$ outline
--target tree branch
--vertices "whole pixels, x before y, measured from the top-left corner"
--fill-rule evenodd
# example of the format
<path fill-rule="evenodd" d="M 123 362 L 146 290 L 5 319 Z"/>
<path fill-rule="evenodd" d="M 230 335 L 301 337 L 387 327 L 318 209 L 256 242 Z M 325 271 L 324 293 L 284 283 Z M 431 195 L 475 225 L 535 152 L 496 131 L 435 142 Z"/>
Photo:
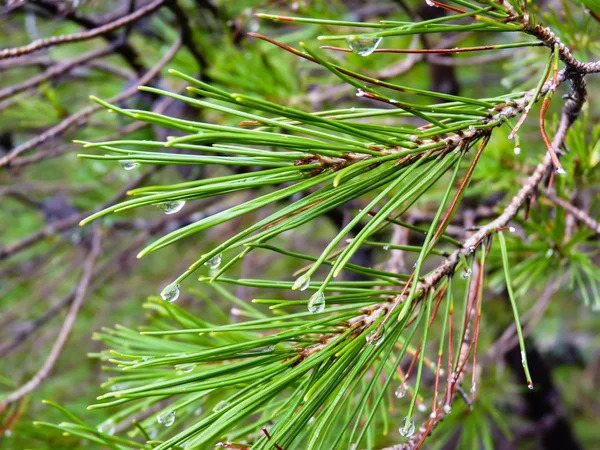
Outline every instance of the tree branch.
<path fill-rule="evenodd" d="M 0 59 L 10 58 L 30 53 L 42 49 L 51 47 L 57 45 L 82 41 L 92 39 L 129 24 L 151 13 L 163 5 L 165 0 L 155 0 L 155 1 L 131 14 L 122 17 L 108 24 L 83 32 L 66 35 L 55 36 L 36 40 L 23 47 L 9 48 L 0 51 Z"/>
<path fill-rule="evenodd" d="M 34 390 L 49 376 L 61 353 L 65 345 L 83 302 L 92 276 L 94 265 L 101 251 L 100 242 L 100 232 L 98 227 L 96 227 L 90 252 L 84 264 L 82 277 L 76 289 L 74 299 L 63 323 L 63 325 L 48 357 L 42 367 L 32 379 L 10 394 L 4 399 L 0 405 L 0 409 L 17 401 Z"/>
<path fill-rule="evenodd" d="M 559 207 L 565 210 L 569 214 L 570 214 L 578 220 L 583 223 L 597 234 L 600 234 L 600 224 L 595 220 L 589 216 L 586 212 L 579 209 L 573 205 L 559 197 L 553 192 L 549 191 L 545 193 L 546 198 Z"/>
<path fill-rule="evenodd" d="M 8 165 L 15 157 L 61 134 L 74 125 L 80 123 L 96 112 L 105 109 L 100 105 L 91 105 L 68 117 L 58 124 L 42 133 L 36 137 L 16 147 L 10 152 L 0 159 L 0 167 Z M 134 83 L 134 85 L 116 96 L 108 100 L 111 103 L 117 103 L 126 99 L 134 95 L 138 92 L 138 86 L 146 84 L 156 77 L 164 67 L 175 55 L 181 46 L 182 40 L 178 39 L 157 64 L 156 64 Z"/>

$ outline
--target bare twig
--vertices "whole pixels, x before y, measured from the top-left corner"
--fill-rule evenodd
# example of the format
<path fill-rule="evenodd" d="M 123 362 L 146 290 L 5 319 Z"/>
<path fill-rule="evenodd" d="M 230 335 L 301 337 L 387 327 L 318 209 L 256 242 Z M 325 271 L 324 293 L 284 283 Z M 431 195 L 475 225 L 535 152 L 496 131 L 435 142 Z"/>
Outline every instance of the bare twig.
<path fill-rule="evenodd" d="M 72 150 L 81 148 L 80 145 L 68 144 L 48 149 L 41 150 L 31 155 L 13 159 L 10 164 L 11 168 L 21 167 L 41 161 L 46 159 L 58 157 Z M 98 140 L 116 140 L 150 125 L 144 122 L 134 122 L 126 126 L 116 132 L 106 136 L 98 138 Z M 168 96 L 156 102 L 151 111 L 160 114 L 176 101 Z"/>
<path fill-rule="evenodd" d="M 111 54 L 114 50 L 115 46 L 114 44 L 103 48 L 91 51 L 71 60 L 56 64 L 44 72 L 29 79 L 21 83 L 1 89 L 0 90 L 0 100 L 34 87 L 54 77 L 67 73 L 72 69 L 85 64 L 94 59 Z"/>
<path fill-rule="evenodd" d="M 67 35 L 55 36 L 36 40 L 23 47 L 9 48 L 0 51 L 0 59 L 15 57 L 30 53 L 42 49 L 51 47 L 57 45 L 93 39 L 109 32 L 127 25 L 151 13 L 163 5 L 164 0 L 155 0 L 155 1 L 139 9 L 133 13 L 122 17 L 110 23 L 87 31 Z"/>
<path fill-rule="evenodd" d="M 600 225 L 597 221 L 592 218 L 584 211 L 576 207 L 570 203 L 563 199 L 557 196 L 554 192 L 549 191 L 545 193 L 546 198 L 556 205 L 561 208 L 574 217 L 579 221 L 584 224 L 596 233 L 600 235 Z"/>
<path fill-rule="evenodd" d="M 74 300 L 66 316 L 58 336 L 44 364 L 33 378 L 7 396 L 2 402 L 2 406 L 14 403 L 34 390 L 49 376 L 61 353 L 68 338 L 79 311 L 82 305 L 86 295 L 87 289 L 91 279 L 95 263 L 101 251 L 100 240 L 100 233 L 99 228 L 96 228 L 92 242 L 92 247 L 88 256 L 84 264 L 82 276 L 76 290 Z"/>
<path fill-rule="evenodd" d="M 89 211 L 74 214 L 66 218 L 48 225 L 36 232 L 26 237 L 15 243 L 4 248 L 0 248 L 0 261 L 9 257 L 33 245 L 43 239 L 71 228 L 75 226 L 86 217 L 90 215 Z M 96 210 L 99 210 L 120 200 L 125 197 L 128 191 L 140 185 L 144 182 L 153 174 L 157 171 L 158 167 L 153 167 L 142 174 L 122 189 L 110 200 L 103 206 Z"/>
<path fill-rule="evenodd" d="M 17 156 L 39 145 L 44 142 L 61 134 L 74 125 L 80 123 L 96 112 L 105 109 L 100 105 L 91 105 L 68 117 L 58 124 L 42 133 L 36 137 L 16 147 L 9 153 L 0 159 L 0 167 L 6 166 Z M 149 83 L 154 78 L 175 55 L 181 46 L 182 40 L 178 39 L 162 58 L 131 87 L 109 100 L 110 103 L 116 103 L 134 95 L 138 92 L 137 86 Z"/>

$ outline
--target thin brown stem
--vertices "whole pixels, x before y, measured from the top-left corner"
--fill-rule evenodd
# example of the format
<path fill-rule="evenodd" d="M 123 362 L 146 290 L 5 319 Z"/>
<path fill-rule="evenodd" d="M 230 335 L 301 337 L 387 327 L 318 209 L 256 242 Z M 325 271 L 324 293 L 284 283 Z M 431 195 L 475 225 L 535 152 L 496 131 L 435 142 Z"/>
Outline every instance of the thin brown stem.
<path fill-rule="evenodd" d="M 58 124 L 40 134 L 36 137 L 16 147 L 10 152 L 0 159 L 0 167 L 6 166 L 14 159 L 21 154 L 32 149 L 48 140 L 60 135 L 75 125 L 80 123 L 96 112 L 105 109 L 100 105 L 91 105 L 68 117 Z M 107 101 L 110 103 L 117 103 L 126 99 L 134 95 L 138 92 L 138 86 L 146 84 L 156 77 L 164 67 L 175 55 L 181 46 L 182 40 L 178 39 L 159 62 L 158 62 L 140 78 L 136 82 L 133 86 L 112 98 Z"/>
<path fill-rule="evenodd" d="M 34 390 L 49 376 L 57 361 L 66 343 L 86 295 L 88 286 L 90 282 L 95 264 L 101 250 L 100 243 L 100 230 L 96 227 L 92 241 L 92 247 L 83 267 L 83 273 L 75 292 L 75 296 L 58 336 L 44 364 L 32 379 L 8 395 L 2 402 L 3 405 L 14 403 Z"/>
<path fill-rule="evenodd" d="M 87 31 L 66 35 L 54 36 L 49 38 L 39 39 L 32 42 L 25 46 L 0 50 L 0 59 L 10 58 L 30 53 L 42 49 L 51 47 L 57 45 L 82 41 L 95 38 L 127 25 L 151 13 L 163 5 L 164 0 L 155 0 L 155 1 L 141 8 L 134 12 L 105 25 Z"/>

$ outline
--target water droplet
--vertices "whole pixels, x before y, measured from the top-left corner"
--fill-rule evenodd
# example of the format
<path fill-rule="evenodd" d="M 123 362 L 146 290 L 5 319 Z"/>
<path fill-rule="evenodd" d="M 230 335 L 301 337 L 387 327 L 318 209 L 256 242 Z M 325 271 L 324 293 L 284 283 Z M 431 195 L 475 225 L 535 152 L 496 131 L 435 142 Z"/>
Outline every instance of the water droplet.
<path fill-rule="evenodd" d="M 565 175 L 566 173 L 566 172 L 563 167 L 556 169 L 556 173 L 560 175 Z"/>
<path fill-rule="evenodd" d="M 214 412 L 218 412 L 222 410 L 228 406 L 228 402 L 224 400 L 217 403 L 217 404 L 213 409 Z"/>
<path fill-rule="evenodd" d="M 365 96 L 365 92 L 361 89 L 358 89 L 356 95 L 356 97 L 363 97 Z"/>
<path fill-rule="evenodd" d="M 321 313 L 325 308 L 325 295 L 321 292 L 315 292 L 310 298 L 308 302 L 308 311 L 312 313 Z"/>
<path fill-rule="evenodd" d="M 534 386 L 532 382 L 528 382 L 528 389 L 533 390 L 534 388 Z"/>
<path fill-rule="evenodd" d="M 440 368 L 439 372 L 439 376 L 442 377 L 445 375 L 445 370 L 441 368 Z"/>
<path fill-rule="evenodd" d="M 554 250 L 552 249 L 548 249 L 546 253 L 545 252 L 545 256 L 548 260 L 549 259 L 554 255 Z"/>
<path fill-rule="evenodd" d="M 463 272 L 462 277 L 466 279 L 467 278 L 468 278 L 472 275 L 472 271 L 469 267 L 469 269 Z"/>
<path fill-rule="evenodd" d="M 292 290 L 297 290 L 304 291 L 309 287 L 310 283 L 311 280 L 309 276 L 303 275 L 296 279 L 293 285 Z"/>
<path fill-rule="evenodd" d="M 163 211 L 166 215 L 174 214 L 178 212 L 182 209 L 185 204 L 185 201 L 181 200 L 177 201 L 170 201 L 158 204 L 156 206 Z"/>
<path fill-rule="evenodd" d="M 443 406 L 443 410 L 445 414 L 450 414 L 451 412 L 451 406 L 450 404 L 446 404 Z"/>
<path fill-rule="evenodd" d="M 402 398 L 406 395 L 407 389 L 407 384 L 405 383 L 403 383 L 396 389 L 395 394 L 396 398 Z"/>
<path fill-rule="evenodd" d="M 378 333 L 377 330 L 372 330 L 374 331 L 369 332 L 366 337 L 366 340 L 369 345 L 379 346 L 383 342 L 385 337 L 385 333 Z"/>
<path fill-rule="evenodd" d="M 388 251 L 390 248 L 390 246 L 388 245 L 384 245 L 383 248 L 383 250 Z"/>
<path fill-rule="evenodd" d="M 192 363 L 187 363 L 185 364 L 181 364 L 175 365 L 175 369 L 178 371 L 185 373 L 188 373 L 192 371 L 196 366 L 196 364 Z"/>
<path fill-rule="evenodd" d="M 409 437 L 413 435 L 415 430 L 415 423 L 409 417 L 405 417 L 402 422 L 401 426 L 399 429 L 399 433 L 404 437 Z"/>
<path fill-rule="evenodd" d="M 200 407 L 196 409 L 193 414 L 195 415 L 193 416 L 198 416 L 202 414 L 202 410 L 203 411 L 201 407 Z"/>
<path fill-rule="evenodd" d="M 435 419 L 437 417 L 437 413 L 434 411 L 430 414 L 430 418 L 433 419 Z"/>
<path fill-rule="evenodd" d="M 168 412 L 158 415 L 157 418 L 157 422 L 160 424 L 164 425 L 165 427 L 169 427 L 174 423 L 175 419 L 175 411 L 170 411 L 172 412 Z"/>
<path fill-rule="evenodd" d="M 215 256 L 214 256 L 204 263 L 205 266 L 212 270 L 213 269 L 217 269 L 220 265 L 222 261 L 222 256 L 223 255 L 219 254 Z"/>
<path fill-rule="evenodd" d="M 114 435 L 115 431 L 115 426 L 113 421 L 109 420 L 99 425 L 97 428 L 99 432 L 104 433 L 111 435 Z"/>
<path fill-rule="evenodd" d="M 176 283 L 173 283 L 164 288 L 160 295 L 163 300 L 170 302 L 175 302 L 179 296 L 180 292 L 180 284 Z"/>
<path fill-rule="evenodd" d="M 382 41 L 382 37 L 376 38 L 377 37 L 360 36 L 355 35 L 347 37 L 348 44 L 353 52 L 361 56 L 368 56 L 372 54 L 377 48 Z"/>
<path fill-rule="evenodd" d="M 248 24 L 248 30 L 251 32 L 258 32 L 260 28 L 260 25 L 258 21 L 256 20 L 251 20 Z"/>
<path fill-rule="evenodd" d="M 510 228 L 509 226 L 509 232 L 513 233 L 516 232 L 516 228 L 511 226 Z"/>
<path fill-rule="evenodd" d="M 143 356 L 142 359 L 143 362 L 147 362 L 152 360 L 155 358 L 152 356 Z"/>
<path fill-rule="evenodd" d="M 437 6 L 433 1 L 429 0 L 425 0 L 427 5 L 431 7 L 435 7 Z"/>
<path fill-rule="evenodd" d="M 514 148 L 514 154 L 516 155 L 520 155 L 521 151 L 521 147 L 518 145 L 517 144 Z"/>
<path fill-rule="evenodd" d="M 476 248 L 475 246 L 470 246 L 469 248 L 469 252 L 471 253 L 475 252 Z"/>
<path fill-rule="evenodd" d="M 354 108 L 353 106 L 351 109 L 351 112 L 355 112 L 356 110 L 355 106 Z"/>
<path fill-rule="evenodd" d="M 425 404 L 424 403 L 420 403 L 418 404 L 417 405 L 417 409 L 421 412 L 427 411 L 426 410 L 427 408 Z"/>
<path fill-rule="evenodd" d="M 472 383 L 474 384 L 472 385 L 470 390 L 472 394 L 475 394 L 477 390 L 477 388 L 476 383 Z"/>
<path fill-rule="evenodd" d="M 127 160 L 123 160 L 119 162 L 126 171 L 132 170 L 139 166 L 139 163 L 133 161 Z"/>

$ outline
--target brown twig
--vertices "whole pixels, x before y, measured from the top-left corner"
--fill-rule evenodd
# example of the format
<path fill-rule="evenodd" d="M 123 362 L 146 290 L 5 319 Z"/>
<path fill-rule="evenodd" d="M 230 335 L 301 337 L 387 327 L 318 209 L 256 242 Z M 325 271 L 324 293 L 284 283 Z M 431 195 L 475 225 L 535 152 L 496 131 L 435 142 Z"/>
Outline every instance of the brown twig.
<path fill-rule="evenodd" d="M 43 73 L 35 76 L 21 83 L 1 89 L 0 90 L 0 100 L 6 98 L 34 87 L 54 77 L 65 74 L 74 68 L 84 65 L 94 59 L 111 54 L 114 51 L 115 45 L 113 44 L 103 48 L 91 51 L 71 60 L 55 64 Z"/>
<path fill-rule="evenodd" d="M 66 218 L 48 225 L 36 232 L 12 244 L 0 249 L 0 261 L 9 257 L 33 245 L 41 240 L 53 235 L 67 230 L 75 226 L 83 219 L 91 214 L 90 211 L 74 214 Z M 137 187 L 147 180 L 153 174 L 159 169 L 157 167 L 153 167 L 122 188 L 116 195 L 102 206 L 94 211 L 95 212 L 115 203 L 125 197 L 128 191 Z"/>
<path fill-rule="evenodd" d="M 100 105 L 91 105 L 68 117 L 58 124 L 40 134 L 36 137 L 16 147 L 10 152 L 0 159 L 0 167 L 6 166 L 16 157 L 50 139 L 54 138 L 67 130 L 74 125 L 80 123 L 96 112 L 105 109 Z M 135 95 L 138 91 L 137 87 L 148 83 L 159 74 L 164 67 L 175 55 L 181 46 L 182 41 L 179 38 L 173 45 L 157 63 L 140 78 L 136 82 L 134 85 L 116 96 L 108 100 L 111 103 L 116 103 Z"/>
<path fill-rule="evenodd" d="M 456 48 L 425 49 L 375 49 L 372 53 L 384 53 L 407 54 L 448 54 L 483 51 L 490 50 L 497 50 L 499 46 L 493 45 L 489 45 L 485 46 L 468 47 Z M 353 49 L 331 46 L 321 46 L 320 48 L 339 52 L 352 53 Z M 544 44 L 540 42 L 536 43 L 533 43 L 529 46 L 543 46 Z"/>
<path fill-rule="evenodd" d="M 11 169 L 21 167 L 51 158 L 55 158 L 75 149 L 80 149 L 81 145 L 68 144 L 52 148 L 41 150 L 31 155 L 14 159 L 10 164 Z M 150 124 L 143 122 L 133 122 L 114 133 L 98 138 L 99 141 L 104 141 L 115 140 L 149 126 Z M 161 114 L 171 105 L 176 101 L 168 96 L 155 103 L 152 112 Z"/>
<path fill-rule="evenodd" d="M 39 386 L 50 374 L 60 355 L 69 336 L 74 323 L 85 298 L 88 286 L 92 276 L 94 265 L 101 251 L 100 240 L 100 231 L 96 227 L 93 238 L 91 250 L 84 264 L 82 277 L 76 289 L 74 299 L 68 312 L 58 336 L 46 360 L 43 365 L 33 378 L 3 399 L 2 405 L 7 405 L 17 401 L 31 392 Z"/>
<path fill-rule="evenodd" d="M 545 194 L 546 198 L 557 206 L 561 208 L 574 217 L 579 221 L 595 232 L 596 234 L 600 234 L 600 225 L 597 221 L 592 218 L 584 211 L 576 207 L 567 201 L 559 197 L 552 191 L 547 191 Z"/>
<path fill-rule="evenodd" d="M 151 13 L 163 5 L 165 0 L 155 0 L 155 1 L 139 9 L 133 13 L 122 17 L 110 23 L 87 31 L 66 35 L 55 36 L 34 41 L 25 46 L 0 50 L 0 59 L 10 58 L 30 53 L 42 49 L 51 47 L 57 45 L 82 41 L 92 39 L 127 25 Z"/>

